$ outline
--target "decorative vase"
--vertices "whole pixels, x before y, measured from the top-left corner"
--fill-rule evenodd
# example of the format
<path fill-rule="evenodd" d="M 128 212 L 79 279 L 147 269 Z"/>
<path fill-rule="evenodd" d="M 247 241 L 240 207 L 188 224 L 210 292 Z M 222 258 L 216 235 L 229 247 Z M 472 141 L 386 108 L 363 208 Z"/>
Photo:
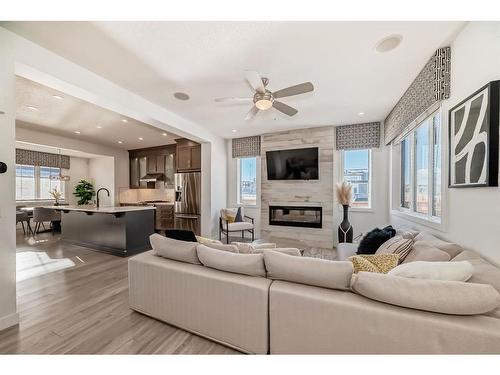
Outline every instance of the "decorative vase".
<path fill-rule="evenodd" d="M 345 242 L 350 243 L 354 242 L 353 241 L 353 229 L 348 219 L 348 211 L 349 205 L 343 205 L 343 220 L 339 226 L 338 231 L 338 239 L 339 243 Z"/>
<path fill-rule="evenodd" d="M 54 206 L 59 206 L 59 201 L 57 200 L 55 200 Z"/>

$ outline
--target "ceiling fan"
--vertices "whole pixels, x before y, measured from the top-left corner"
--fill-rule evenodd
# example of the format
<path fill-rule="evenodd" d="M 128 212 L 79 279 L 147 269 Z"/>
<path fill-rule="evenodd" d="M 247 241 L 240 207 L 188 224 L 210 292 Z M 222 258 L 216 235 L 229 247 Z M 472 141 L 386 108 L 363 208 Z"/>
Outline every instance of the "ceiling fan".
<path fill-rule="evenodd" d="M 237 98 L 233 97 L 229 98 L 218 98 L 214 100 L 217 102 L 248 102 L 253 101 L 253 106 L 247 114 L 244 120 L 251 120 L 260 111 L 264 111 L 273 108 L 289 116 L 294 116 L 298 111 L 298 110 L 276 99 L 297 95 L 313 91 L 314 87 L 311 82 L 307 82 L 292 86 L 273 92 L 267 89 L 267 86 L 269 82 L 268 78 L 261 77 L 259 73 L 255 71 L 245 71 L 245 77 L 251 87 L 255 92 L 254 96 L 250 98 Z"/>

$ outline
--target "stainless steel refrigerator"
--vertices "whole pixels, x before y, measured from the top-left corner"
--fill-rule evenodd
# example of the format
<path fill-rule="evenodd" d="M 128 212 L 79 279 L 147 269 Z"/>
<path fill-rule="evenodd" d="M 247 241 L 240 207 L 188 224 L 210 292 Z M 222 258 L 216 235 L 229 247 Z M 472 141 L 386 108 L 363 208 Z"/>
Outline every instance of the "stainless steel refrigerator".
<path fill-rule="evenodd" d="M 201 172 L 190 172 L 186 173 L 176 173 L 174 178 L 175 182 L 175 208 L 174 227 L 177 229 L 181 229 L 192 230 L 195 234 L 200 235 L 200 229 L 201 185 Z"/>

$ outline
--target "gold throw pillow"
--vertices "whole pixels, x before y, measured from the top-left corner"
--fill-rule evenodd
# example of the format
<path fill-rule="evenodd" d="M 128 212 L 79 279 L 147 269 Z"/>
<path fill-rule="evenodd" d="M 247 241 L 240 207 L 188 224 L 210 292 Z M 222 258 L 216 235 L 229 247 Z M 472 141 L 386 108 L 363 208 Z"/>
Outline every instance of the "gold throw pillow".
<path fill-rule="evenodd" d="M 377 255 L 357 255 L 347 258 L 353 263 L 354 273 L 357 273 L 361 271 L 369 272 L 382 273 L 388 273 L 391 269 L 396 267 L 399 262 L 399 254 L 381 254 Z"/>

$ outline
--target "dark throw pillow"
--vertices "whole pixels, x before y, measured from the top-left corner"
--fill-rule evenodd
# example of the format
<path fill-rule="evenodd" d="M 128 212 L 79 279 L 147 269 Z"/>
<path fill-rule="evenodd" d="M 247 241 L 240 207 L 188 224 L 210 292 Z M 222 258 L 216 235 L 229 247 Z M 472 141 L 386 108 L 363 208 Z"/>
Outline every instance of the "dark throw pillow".
<path fill-rule="evenodd" d="M 390 225 L 382 229 L 376 228 L 366 234 L 359 244 L 357 253 L 358 255 L 363 254 L 374 254 L 381 245 L 385 242 L 396 235 L 396 230 Z"/>
<path fill-rule="evenodd" d="M 182 241 L 193 242 L 198 242 L 195 235 L 193 231 L 189 230 L 171 229 L 165 231 L 165 236 L 169 238 Z"/>
<path fill-rule="evenodd" d="M 235 218 L 235 222 L 242 222 L 244 221 L 241 213 L 241 207 L 238 207 L 238 208 Z"/>

